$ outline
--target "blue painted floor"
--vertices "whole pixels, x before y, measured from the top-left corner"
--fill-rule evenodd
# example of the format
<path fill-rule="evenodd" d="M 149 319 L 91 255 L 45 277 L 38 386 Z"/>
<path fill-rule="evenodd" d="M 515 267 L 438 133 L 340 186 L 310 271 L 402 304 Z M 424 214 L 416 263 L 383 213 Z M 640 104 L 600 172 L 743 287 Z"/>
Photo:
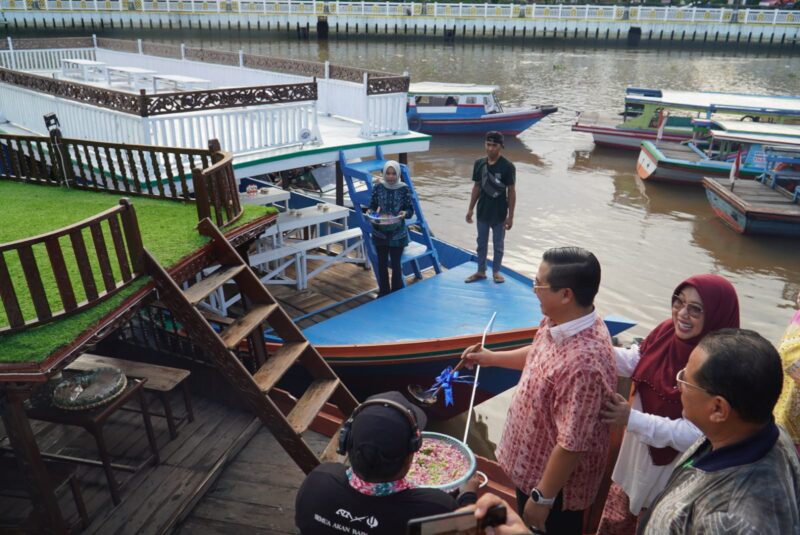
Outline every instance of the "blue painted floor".
<path fill-rule="evenodd" d="M 469 284 L 462 281 L 476 270 L 476 262 L 468 262 L 437 275 L 305 329 L 304 333 L 312 344 L 330 345 L 366 344 L 443 338 L 482 333 L 493 312 L 498 312 L 493 332 L 537 326 L 543 317 L 536 297 L 530 285 L 507 277 L 504 284 L 496 284 L 489 279 Z"/>

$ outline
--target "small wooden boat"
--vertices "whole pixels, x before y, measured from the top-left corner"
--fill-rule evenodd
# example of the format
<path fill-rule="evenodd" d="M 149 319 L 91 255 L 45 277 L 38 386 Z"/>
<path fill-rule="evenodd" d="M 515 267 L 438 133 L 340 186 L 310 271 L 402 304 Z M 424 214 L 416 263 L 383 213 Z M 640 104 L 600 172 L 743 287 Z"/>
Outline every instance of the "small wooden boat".
<path fill-rule="evenodd" d="M 718 217 L 736 232 L 753 235 L 767 235 L 800 238 L 800 172 L 800 144 L 793 150 L 785 148 L 767 150 L 767 171 L 756 181 L 737 181 L 728 185 L 718 179 L 706 177 L 702 180 L 707 196 L 713 210 Z"/>
<path fill-rule="evenodd" d="M 428 82 L 410 84 L 407 115 L 409 128 L 414 131 L 429 134 L 466 134 L 481 135 L 494 129 L 508 135 L 517 135 L 548 115 L 556 112 L 559 108 L 552 106 L 544 106 L 522 109 L 504 109 L 494 93 L 499 87 L 490 85 L 456 84 Z"/>
<path fill-rule="evenodd" d="M 769 96 L 710 92 L 696 92 L 633 88 L 627 88 L 625 98 L 625 106 L 622 115 L 623 121 L 594 114 L 579 113 L 572 126 L 573 131 L 592 133 L 595 144 L 625 149 L 638 150 L 642 141 L 657 141 L 662 112 L 668 112 L 660 140 L 669 142 L 680 142 L 691 138 L 693 133 L 692 117 L 725 118 L 736 120 L 749 119 L 756 121 L 790 124 L 800 122 L 800 97 Z"/>
<path fill-rule="evenodd" d="M 636 167 L 638 176 L 644 180 L 696 185 L 701 185 L 704 176 L 723 178 L 728 176 L 738 153 L 741 152 L 741 160 L 738 177 L 744 179 L 755 179 L 765 172 L 764 146 L 795 146 L 800 140 L 800 126 L 782 125 L 756 122 L 724 121 L 711 121 L 707 136 L 682 143 L 643 141 Z"/>

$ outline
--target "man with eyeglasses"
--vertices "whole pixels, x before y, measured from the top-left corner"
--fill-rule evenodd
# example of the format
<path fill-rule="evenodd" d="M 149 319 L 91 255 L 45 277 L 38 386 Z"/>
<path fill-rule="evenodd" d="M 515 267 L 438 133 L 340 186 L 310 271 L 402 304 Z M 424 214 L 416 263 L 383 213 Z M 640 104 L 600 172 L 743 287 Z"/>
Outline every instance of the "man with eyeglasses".
<path fill-rule="evenodd" d="M 496 451 L 497 458 L 504 471 L 515 484 L 519 511 L 532 529 L 558 535 L 581 535 L 583 511 L 594 502 L 603 475 L 610 443 L 609 426 L 600 420 L 602 403 L 616 390 L 616 375 L 614 355 L 609 333 L 593 304 L 601 279 L 600 263 L 591 252 L 576 246 L 546 250 L 538 270 L 533 289 L 538 297 L 544 318 L 531 345 L 510 351 L 490 351 L 478 344 L 467 349 L 462 356 L 468 363 L 523 370 L 509 409 L 502 438 Z"/>
<path fill-rule="evenodd" d="M 676 382 L 680 390 L 684 416 L 705 434 L 680 459 L 665 489 L 639 521 L 639 535 L 710 534 L 784 535 L 800 533 L 800 461 L 789 435 L 774 423 L 772 412 L 782 388 L 783 375 L 780 358 L 775 348 L 756 332 L 742 329 L 723 329 L 706 336 L 692 352 L 685 369 L 678 371 Z"/>

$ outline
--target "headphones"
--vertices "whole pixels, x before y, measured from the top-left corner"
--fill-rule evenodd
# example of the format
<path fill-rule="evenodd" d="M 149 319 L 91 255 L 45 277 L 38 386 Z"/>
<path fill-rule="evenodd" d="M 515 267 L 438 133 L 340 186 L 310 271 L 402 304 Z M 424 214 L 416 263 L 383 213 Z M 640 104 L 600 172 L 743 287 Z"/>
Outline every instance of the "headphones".
<path fill-rule="evenodd" d="M 392 400 L 379 398 L 368 400 L 356 407 L 349 418 L 345 421 L 340 432 L 337 453 L 340 455 L 346 455 L 352 441 L 351 432 L 352 425 L 357 415 L 367 407 L 374 406 L 392 407 L 401 413 L 407 419 L 412 431 L 412 436 L 409 440 L 408 449 L 410 453 L 416 452 L 420 450 L 422 443 L 422 438 L 415 415 L 410 409 Z"/>

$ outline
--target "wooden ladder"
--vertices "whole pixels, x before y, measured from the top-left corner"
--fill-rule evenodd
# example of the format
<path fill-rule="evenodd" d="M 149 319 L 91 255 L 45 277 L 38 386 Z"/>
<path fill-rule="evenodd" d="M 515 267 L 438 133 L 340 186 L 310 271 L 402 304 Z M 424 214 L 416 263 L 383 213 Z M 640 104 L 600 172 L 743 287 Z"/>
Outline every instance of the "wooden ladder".
<path fill-rule="evenodd" d="M 199 233 L 211 237 L 212 258 L 221 265 L 217 271 L 184 291 L 148 251 L 144 252 L 146 268 L 153 278 L 162 300 L 185 326 L 195 344 L 201 347 L 239 395 L 270 430 L 298 466 L 307 473 L 321 462 L 336 460 L 337 432 L 319 458 L 301 437 L 328 401 L 333 404 L 345 415 L 349 415 L 359 403 L 260 281 L 258 277 L 214 224 L 207 217 L 198 226 Z M 237 283 L 245 310 L 244 315 L 234 321 L 218 334 L 196 307 L 204 298 L 231 279 Z M 268 395 L 287 370 L 296 363 L 302 365 L 312 378 L 311 384 L 286 416 Z M 246 338 L 258 368 L 253 375 L 244 366 L 234 352 Z M 284 342 L 280 349 L 267 356 L 263 338 L 264 324 L 268 324 Z"/>

